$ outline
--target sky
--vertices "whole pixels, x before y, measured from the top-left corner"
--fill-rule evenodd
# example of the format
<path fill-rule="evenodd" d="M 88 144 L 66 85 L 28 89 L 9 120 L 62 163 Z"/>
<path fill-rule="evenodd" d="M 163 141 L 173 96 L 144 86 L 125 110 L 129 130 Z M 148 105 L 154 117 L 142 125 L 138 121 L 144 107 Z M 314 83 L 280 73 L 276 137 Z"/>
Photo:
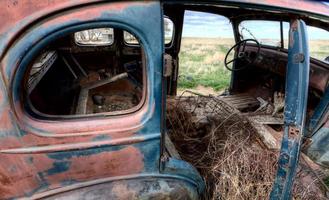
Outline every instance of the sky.
<path fill-rule="evenodd" d="M 219 15 L 207 13 L 191 11 L 186 11 L 185 13 L 183 31 L 183 37 L 195 37 L 218 38 L 218 37 L 225 38 L 232 38 L 233 34 L 232 27 L 229 20 L 225 17 Z M 252 32 L 253 35 L 258 39 L 272 38 L 279 39 L 280 37 L 280 26 L 278 22 L 267 22 L 259 21 L 257 22 L 247 22 L 243 23 L 243 26 Z M 316 28 L 312 27 L 308 27 L 308 32 L 310 39 L 329 39 L 329 32 Z M 289 25 L 288 23 L 284 23 L 284 34 L 288 36 Z M 245 34 L 251 37 L 246 31 Z"/>

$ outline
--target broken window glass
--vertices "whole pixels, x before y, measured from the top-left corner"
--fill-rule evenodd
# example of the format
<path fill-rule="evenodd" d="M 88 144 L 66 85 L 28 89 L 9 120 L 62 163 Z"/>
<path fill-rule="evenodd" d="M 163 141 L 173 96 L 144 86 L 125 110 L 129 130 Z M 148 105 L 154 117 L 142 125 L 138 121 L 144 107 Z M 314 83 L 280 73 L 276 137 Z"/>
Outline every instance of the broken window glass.
<path fill-rule="evenodd" d="M 248 39 L 253 39 L 257 40 L 260 44 L 278 47 L 282 46 L 281 45 L 280 23 L 279 21 L 252 20 L 245 20 L 247 21 L 242 21 L 239 25 L 239 32 L 242 37 L 243 40 Z"/>

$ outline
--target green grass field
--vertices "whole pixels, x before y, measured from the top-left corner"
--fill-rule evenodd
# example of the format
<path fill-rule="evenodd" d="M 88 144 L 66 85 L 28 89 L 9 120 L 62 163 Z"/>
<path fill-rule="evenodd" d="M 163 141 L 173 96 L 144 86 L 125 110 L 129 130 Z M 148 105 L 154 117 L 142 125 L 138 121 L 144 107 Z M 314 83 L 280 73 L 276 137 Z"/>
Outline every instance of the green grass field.
<path fill-rule="evenodd" d="M 223 64 L 226 53 L 229 49 L 234 43 L 234 41 L 229 39 L 224 39 L 216 38 L 218 39 L 202 38 L 183 38 L 182 43 L 181 50 L 179 55 L 180 61 L 179 77 L 178 88 L 194 88 L 199 85 L 212 88 L 217 91 L 225 88 L 229 85 L 230 77 L 230 72 L 225 68 Z"/>
<path fill-rule="evenodd" d="M 198 86 L 210 87 L 217 91 L 227 88 L 229 85 L 231 73 L 225 68 L 223 63 L 226 54 L 230 47 L 234 45 L 234 39 L 212 38 L 182 38 L 181 48 L 179 56 L 180 62 L 178 85 L 179 89 L 195 88 Z M 327 56 L 329 56 L 329 40 L 310 41 L 310 50 L 311 56 L 319 59 L 323 59 Z"/>

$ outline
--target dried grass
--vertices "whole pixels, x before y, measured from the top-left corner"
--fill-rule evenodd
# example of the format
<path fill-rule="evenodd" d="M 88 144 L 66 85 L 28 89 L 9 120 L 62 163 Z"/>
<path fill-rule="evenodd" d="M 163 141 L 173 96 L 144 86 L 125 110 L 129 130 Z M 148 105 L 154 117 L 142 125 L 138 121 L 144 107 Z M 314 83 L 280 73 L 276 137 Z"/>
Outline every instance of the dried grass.
<path fill-rule="evenodd" d="M 228 105 L 214 97 L 208 97 L 197 95 L 193 97 L 187 97 L 183 95 L 174 101 L 169 101 L 168 105 L 167 122 L 169 131 L 169 135 L 183 159 L 193 164 L 204 178 L 206 185 L 206 191 L 203 199 L 223 199 L 227 200 L 256 199 L 268 199 L 276 172 L 278 153 L 268 150 L 261 145 L 254 133 L 253 128 L 245 118 Z M 293 189 L 299 194 L 294 196 L 298 199 L 314 199 L 314 195 L 309 195 L 305 193 L 300 193 L 300 190 L 306 191 L 303 184 L 297 184 L 299 189 Z"/>

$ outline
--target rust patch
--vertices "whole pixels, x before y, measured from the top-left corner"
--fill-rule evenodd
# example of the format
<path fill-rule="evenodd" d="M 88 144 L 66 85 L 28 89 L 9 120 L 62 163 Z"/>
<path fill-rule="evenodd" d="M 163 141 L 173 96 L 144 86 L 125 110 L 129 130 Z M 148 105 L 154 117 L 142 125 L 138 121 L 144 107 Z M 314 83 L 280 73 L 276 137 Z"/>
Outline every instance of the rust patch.
<path fill-rule="evenodd" d="M 26 194 L 31 191 L 31 188 L 37 188 L 39 184 L 39 179 L 36 172 L 27 166 L 24 161 L 24 156 L 19 156 L 11 157 L 13 156 L 0 155 L 0 159 L 2 163 L 6 163 L 6 166 L 0 165 L 0 183 L 1 187 L 0 192 L 0 198 L 2 199 L 11 198 L 15 196 L 22 195 Z"/>
<path fill-rule="evenodd" d="M 291 24 L 289 34 L 289 46 L 291 49 L 294 45 L 294 39 L 293 35 L 296 30 L 297 32 L 298 27 L 298 23 L 297 20 L 294 20 Z"/>
<path fill-rule="evenodd" d="M 116 176 L 138 173 L 144 169 L 143 156 L 139 149 L 132 146 L 130 146 L 123 149 L 116 151 L 108 152 L 104 152 L 88 156 L 84 156 L 74 157 L 68 160 L 71 164 L 69 170 L 61 173 L 51 175 L 45 178 L 51 183 L 58 184 L 62 181 L 68 178 L 75 180 L 81 181 L 85 181 L 100 178 Z"/>
<path fill-rule="evenodd" d="M 124 183 L 120 182 L 121 183 L 114 184 L 112 190 L 112 192 L 118 196 L 121 196 L 117 199 L 133 199 L 137 198 L 138 194 L 136 190 L 130 190 L 132 189 L 128 188 L 128 185 Z"/>
<path fill-rule="evenodd" d="M 327 15 L 328 13 L 328 6 L 325 5 L 320 2 L 313 1 L 297 0 L 265 0 L 261 1 L 257 0 L 240 0 L 241 2 L 246 1 L 250 3 L 260 4 L 272 6 L 276 6 L 286 8 L 297 10 L 309 11 L 310 12 L 322 14 Z"/>
<path fill-rule="evenodd" d="M 141 109 L 134 113 L 125 115 L 125 117 L 97 118 L 93 118 L 77 120 L 58 120 L 54 121 L 38 120 L 31 117 L 27 115 L 23 110 L 19 102 L 15 102 L 15 107 L 16 115 L 19 116 L 18 122 L 21 128 L 26 132 L 41 136 L 53 137 L 60 138 L 64 137 L 66 138 L 74 136 L 75 137 L 80 136 L 84 137 L 90 135 L 107 134 L 111 137 L 115 138 L 122 137 L 122 135 L 129 136 L 132 132 L 136 132 L 143 127 L 143 123 L 142 123 L 143 117 L 146 121 L 145 113 L 149 113 L 150 116 L 153 112 L 148 112 L 149 99 L 147 98 L 144 104 L 145 104 Z"/>
<path fill-rule="evenodd" d="M 288 136 L 290 139 L 294 139 L 294 140 L 300 137 L 300 130 L 296 127 L 289 127 Z"/>
<path fill-rule="evenodd" d="M 6 163 L 6 166 L 0 165 L 0 183 L 1 187 L 0 192 L 0 198 L 10 198 L 16 196 L 23 196 L 37 190 L 42 191 L 58 188 L 62 186 L 63 182 L 69 180 L 73 180 L 78 182 L 94 180 L 99 178 L 103 178 L 124 175 L 139 173 L 144 169 L 143 155 L 138 148 L 131 146 L 115 151 L 96 153 L 98 154 L 76 156 L 62 160 L 58 160 L 50 158 L 45 154 L 21 155 L 8 155 L 0 154 L 1 163 Z M 68 163 L 68 170 L 59 171 L 53 170 L 57 163 Z M 42 187 L 42 185 L 47 185 L 47 187 Z M 67 155 L 63 152 L 63 156 Z"/>
<path fill-rule="evenodd" d="M 80 149 L 91 148 L 96 146 L 105 145 L 111 145 L 130 144 L 138 142 L 144 141 L 143 138 L 128 138 L 136 134 L 133 132 L 128 132 L 123 134 L 119 133 L 112 134 L 108 134 L 100 135 L 103 137 L 95 136 L 91 135 L 91 136 L 78 137 L 56 138 L 47 138 L 34 135 L 30 133 L 23 136 L 22 137 L 18 136 L 12 136 L 2 137 L 0 141 L 0 149 L 5 151 L 10 149 L 19 148 L 17 149 L 23 148 L 36 147 L 34 148 L 41 147 L 49 147 L 40 152 L 49 152 L 56 151 L 60 150 L 65 151 L 72 149 Z"/>
<path fill-rule="evenodd" d="M 38 16 L 42 16 L 51 11 L 79 4 L 86 2 L 89 2 L 86 0 L 82 0 L 74 2 L 65 0 L 54 0 L 50 1 L 38 0 L 34 0 L 33 3 L 30 1 L 7 0 L 5 1 L 7 2 L 3 2 L 2 11 L 0 14 L 1 19 L 2 19 L 1 31 L 0 32 L 5 32 L 7 28 L 13 25 L 17 23 L 16 22 L 21 20 L 26 17 L 32 15 Z"/>
<path fill-rule="evenodd" d="M 0 105 L 3 105 L 5 103 L 4 94 L 3 94 L 5 90 L 6 89 L 2 86 L 0 86 L 1 89 L 0 94 Z M 2 68 L 0 64 L 0 70 Z M 2 85 L 1 82 L 0 85 Z"/>
<path fill-rule="evenodd" d="M 1 112 L 0 115 L 0 123 L 1 121 L 0 131 L 7 131 L 12 130 L 14 129 L 12 120 L 11 116 L 10 109 L 9 105 L 4 108 L 2 108 L 0 112 Z"/>
<path fill-rule="evenodd" d="M 52 26 L 57 24 L 74 20 L 83 21 L 94 19 L 102 16 L 103 12 L 108 13 L 109 11 L 114 12 L 112 11 L 118 12 L 122 11 L 128 7 L 130 6 L 143 5 L 145 5 L 138 2 L 122 2 L 118 3 L 112 3 L 98 7 L 91 7 L 87 9 L 83 10 L 83 12 L 76 12 L 60 16 L 48 22 L 45 26 Z"/>
<path fill-rule="evenodd" d="M 5 149 L 10 148 L 20 147 L 21 146 L 21 142 L 18 137 L 13 136 L 10 136 L 6 137 L 2 137 L 0 140 L 0 148 L 1 150 Z"/>

